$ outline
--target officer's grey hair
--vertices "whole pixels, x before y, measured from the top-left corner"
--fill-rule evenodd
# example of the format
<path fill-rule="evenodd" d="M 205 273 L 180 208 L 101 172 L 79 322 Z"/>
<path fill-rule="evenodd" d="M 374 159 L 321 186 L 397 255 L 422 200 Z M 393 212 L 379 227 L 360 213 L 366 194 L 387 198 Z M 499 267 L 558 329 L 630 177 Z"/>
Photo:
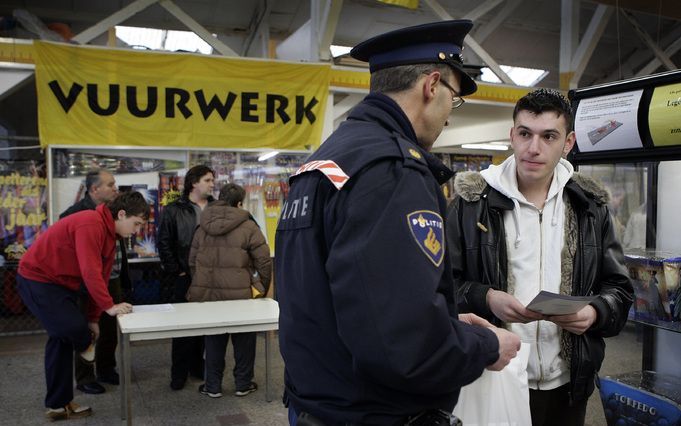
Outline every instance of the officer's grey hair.
<path fill-rule="evenodd" d="M 439 71 L 443 76 L 448 77 L 452 75 L 453 71 L 451 67 L 445 64 L 417 64 L 413 65 L 405 65 L 387 68 L 376 71 L 371 74 L 370 87 L 370 92 L 381 93 L 397 93 L 411 89 L 421 75 L 435 71 Z"/>

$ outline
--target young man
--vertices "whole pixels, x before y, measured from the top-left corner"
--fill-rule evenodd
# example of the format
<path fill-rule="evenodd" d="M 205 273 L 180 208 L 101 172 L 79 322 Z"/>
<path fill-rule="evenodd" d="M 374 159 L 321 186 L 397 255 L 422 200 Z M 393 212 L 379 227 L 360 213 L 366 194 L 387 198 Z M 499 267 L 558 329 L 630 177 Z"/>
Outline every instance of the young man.
<path fill-rule="evenodd" d="M 81 357 L 75 357 L 75 376 L 78 390 L 90 394 L 98 394 L 105 393 L 105 388 L 96 380 L 115 385 L 119 385 L 119 376 L 115 369 L 116 365 L 115 352 L 117 344 L 117 330 L 116 319 L 108 315 L 102 315 L 99 321 L 100 334 L 97 343 L 95 357 L 96 373 L 93 365 L 82 361 Z M 61 219 L 79 211 L 88 210 L 95 210 L 97 206 L 110 202 L 118 195 L 115 179 L 112 174 L 104 170 L 95 170 L 87 173 L 85 181 L 86 192 L 84 197 L 62 213 L 59 217 Z M 115 304 L 123 301 L 122 288 L 130 288 L 127 259 L 124 243 L 119 240 L 117 243 L 116 256 L 109 281 L 108 290 Z M 87 294 L 83 294 L 81 298 L 84 310 L 87 305 Z"/>
<path fill-rule="evenodd" d="M 187 295 L 187 300 L 193 302 L 246 299 L 254 298 L 254 290 L 261 295 L 266 294 L 271 278 L 271 265 L 270 250 L 262 232 L 249 212 L 243 209 L 242 205 L 246 192 L 243 187 L 230 182 L 221 189 L 218 200 L 210 204 L 201 215 L 201 225 L 195 233 L 189 257 L 189 263 L 192 273 L 192 282 Z M 257 385 L 253 381 L 256 346 L 256 333 L 233 333 L 231 337 L 233 346 L 235 365 L 233 373 L 236 387 L 235 396 L 245 396 L 257 390 Z M 210 397 L 216 398 L 222 396 L 222 383 L 225 364 L 225 353 L 230 334 L 205 335 L 205 384 L 200 385 L 199 392 Z"/>
<path fill-rule="evenodd" d="M 290 179 L 291 189 L 277 226 L 275 268 L 280 314 L 280 349 L 285 362 L 285 391 L 291 424 L 384 424 L 447 425 L 461 387 L 479 377 L 485 368 L 500 369 L 514 357 L 520 345 L 518 337 L 473 315 L 459 321 L 444 238 L 443 219 L 446 204 L 440 187 L 453 173 L 428 152 L 447 122 L 452 110 L 463 103 L 461 96 L 476 92 L 476 83 L 464 72 L 460 56 L 463 39 L 472 26 L 471 21 L 446 21 L 403 29 L 378 36 L 355 47 L 350 55 L 371 64 L 371 93 L 351 111 L 349 118 Z"/>
<path fill-rule="evenodd" d="M 446 237 L 461 310 L 476 313 L 497 324 L 503 323 L 524 341 L 532 343 L 528 371 L 532 425 L 583 425 L 587 401 L 594 388 L 594 380 L 604 356 L 604 337 L 617 335 L 624 325 L 632 301 L 633 289 L 624 264 L 621 246 L 616 239 L 607 205 L 607 192 L 591 179 L 573 172 L 573 166 L 563 158 L 575 144 L 570 104 L 558 91 L 539 89 L 520 99 L 513 112 L 514 125 L 510 132 L 513 155 L 501 164 L 480 172 L 461 172 L 455 179 L 456 198 L 448 208 Z M 568 295 L 596 295 L 595 300 L 575 314 L 545 317 L 524 307 L 542 290 Z"/>
<path fill-rule="evenodd" d="M 163 210 L 159 226 L 158 239 L 158 248 L 162 266 L 166 277 L 173 285 L 172 303 L 181 303 L 186 302 L 186 294 L 191 282 L 190 269 L 188 263 L 188 257 L 195 230 L 200 223 L 201 212 L 213 199 L 214 180 L 215 176 L 213 170 L 203 164 L 190 168 L 185 176 L 182 196 L 176 201 L 166 206 Z M 201 380 L 204 376 L 203 349 L 203 336 L 172 338 L 171 367 L 171 389 L 178 390 L 183 388 L 190 373 Z"/>
<path fill-rule="evenodd" d="M 114 262 L 117 238 L 124 238 L 136 233 L 149 216 L 149 205 L 141 194 L 134 192 L 121 195 L 107 205 L 101 204 L 96 209 L 79 212 L 56 222 L 34 243 L 21 259 L 17 277 L 18 290 L 25 304 L 44 326 L 49 336 L 45 353 L 45 368 L 47 387 L 46 403 L 48 420 L 57 420 L 91 415 L 91 408 L 80 406 L 73 402 L 73 354 L 75 349 L 86 362 L 94 363 L 95 351 L 93 345 L 99 333 L 98 319 L 103 311 L 112 316 L 131 312 L 132 306 L 126 303 L 115 304 L 107 290 L 108 279 Z M 78 305 L 79 290 L 83 283 L 90 297 L 87 316 L 83 315 Z"/>

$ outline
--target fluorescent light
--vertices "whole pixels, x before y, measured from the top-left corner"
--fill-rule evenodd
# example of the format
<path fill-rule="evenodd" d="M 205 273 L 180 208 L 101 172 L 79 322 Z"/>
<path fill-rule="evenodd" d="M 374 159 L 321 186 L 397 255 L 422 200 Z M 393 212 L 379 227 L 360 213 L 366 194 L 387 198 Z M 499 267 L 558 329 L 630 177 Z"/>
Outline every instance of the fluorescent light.
<path fill-rule="evenodd" d="M 352 47 L 337 45 L 331 45 L 330 48 L 331 53 L 334 58 L 340 56 L 344 55 L 350 52 L 352 48 Z"/>
<path fill-rule="evenodd" d="M 517 67 L 513 67 L 505 65 L 500 65 L 500 67 L 511 79 L 517 86 L 531 87 L 536 85 L 544 78 L 548 75 L 548 71 L 539 69 Z M 501 83 L 501 81 L 487 66 L 481 69 L 482 73 L 480 77 L 481 81 L 492 83 Z"/>
<path fill-rule="evenodd" d="M 503 144 L 481 143 L 475 144 L 463 144 L 459 147 L 466 149 L 492 150 L 504 151 L 508 150 L 508 146 Z"/>
<path fill-rule="evenodd" d="M 265 161 L 279 154 L 279 151 L 271 151 L 266 153 L 265 153 L 258 157 L 258 161 Z"/>

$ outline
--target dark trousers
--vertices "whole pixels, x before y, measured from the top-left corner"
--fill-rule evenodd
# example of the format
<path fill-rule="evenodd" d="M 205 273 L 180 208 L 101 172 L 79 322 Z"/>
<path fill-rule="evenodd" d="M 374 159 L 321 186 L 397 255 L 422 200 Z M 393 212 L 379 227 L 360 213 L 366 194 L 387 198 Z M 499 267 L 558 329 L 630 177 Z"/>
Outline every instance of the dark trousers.
<path fill-rule="evenodd" d="M 256 347 L 256 333 L 237 333 L 231 334 L 227 333 L 218 335 L 205 335 L 205 388 L 210 392 L 220 393 L 225 365 L 225 355 L 227 345 L 231 335 L 234 352 L 235 365 L 233 371 L 235 381 L 236 389 L 241 390 L 248 388 L 253 377 Z"/>
<path fill-rule="evenodd" d="M 583 426 L 585 421 L 585 415 L 588 400 L 579 401 L 570 406 L 569 399 L 569 383 L 555 389 L 549 390 L 538 390 L 530 389 L 530 406 L 533 426 Z"/>
<path fill-rule="evenodd" d="M 113 317 L 103 312 L 100 317 L 99 323 L 100 333 L 95 349 L 95 366 L 91 364 L 86 363 L 79 357 L 75 357 L 75 375 L 76 383 L 79 385 L 92 383 L 96 381 L 95 371 L 95 367 L 97 375 L 110 374 L 116 368 L 116 362 L 115 355 L 117 344 L 117 322 L 116 317 Z M 120 278 L 116 278 L 109 281 L 108 290 L 115 304 L 121 303 L 122 297 Z M 81 296 L 81 306 L 82 312 L 86 313 L 89 297 L 86 293 Z"/>
<path fill-rule="evenodd" d="M 204 347 L 204 340 L 203 336 L 193 336 L 189 337 L 173 338 L 171 345 L 171 380 L 186 380 L 189 373 L 198 377 L 203 377 L 204 371 L 203 355 Z M 185 275 L 176 277 L 172 303 L 187 303 L 186 294 L 191 281 L 190 275 Z"/>
<path fill-rule="evenodd" d="M 56 284 L 36 282 L 17 275 L 17 288 L 24 303 L 32 313 L 41 323 L 47 332 L 48 336 L 45 352 L 45 372 L 47 388 L 47 393 L 45 399 L 45 406 L 49 408 L 58 408 L 63 407 L 73 400 L 73 369 L 74 351 L 81 352 L 87 348 L 91 341 L 91 334 L 86 317 L 82 314 L 78 305 L 78 293 Z"/>

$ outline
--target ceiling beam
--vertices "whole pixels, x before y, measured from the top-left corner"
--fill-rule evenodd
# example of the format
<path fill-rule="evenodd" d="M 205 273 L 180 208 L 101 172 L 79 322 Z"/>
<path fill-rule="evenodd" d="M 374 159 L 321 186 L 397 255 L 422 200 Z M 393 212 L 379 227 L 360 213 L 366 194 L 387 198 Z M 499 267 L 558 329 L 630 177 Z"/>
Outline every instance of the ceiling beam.
<path fill-rule="evenodd" d="M 613 12 L 613 8 L 600 4 L 595 11 L 583 37 L 579 45 L 576 50 L 571 62 L 571 69 L 573 73 L 570 83 L 570 88 L 576 88 L 590 58 Z"/>
<path fill-rule="evenodd" d="M 328 7 L 328 11 L 326 14 L 325 24 L 323 27 L 323 31 L 320 31 L 321 36 L 319 44 L 319 56 L 321 60 L 327 61 L 331 59 L 330 47 L 332 43 L 340 16 L 343 4 L 343 0 L 330 0 Z"/>
<path fill-rule="evenodd" d="M 572 77 L 574 73 L 571 67 L 572 59 L 579 42 L 579 22 L 580 0 L 561 0 L 561 7 L 560 45 L 559 62 L 559 88 L 562 90 L 568 90 Z"/>
<path fill-rule="evenodd" d="M 469 19 L 474 22 L 482 16 L 489 12 L 491 10 L 495 8 L 503 0 L 488 0 L 483 3 L 473 10 L 467 13 L 462 19 Z"/>
<path fill-rule="evenodd" d="M 636 73 L 636 77 L 648 75 L 653 73 L 662 63 L 658 58 L 654 58 L 652 61 Z M 681 38 L 677 38 L 675 41 L 664 50 L 664 54 L 668 56 L 668 57 L 675 54 L 681 49 Z"/>
<path fill-rule="evenodd" d="M 192 31 L 207 43 L 213 47 L 216 51 L 225 56 L 239 56 L 236 52 L 213 35 L 200 24 L 187 14 L 170 0 L 160 0 L 159 5 L 163 7 L 185 25 Z"/>
<path fill-rule="evenodd" d="M 118 25 L 151 5 L 158 2 L 158 0 L 137 0 L 127 6 L 100 21 L 99 22 L 73 37 L 72 40 L 80 44 L 86 44 L 105 32 L 111 27 Z"/>
<path fill-rule="evenodd" d="M 333 119 L 336 120 L 342 117 L 351 109 L 361 101 L 365 96 L 365 94 L 354 94 L 350 93 L 344 98 L 333 106 Z"/>
<path fill-rule="evenodd" d="M 483 43 L 507 18 L 522 2 L 522 0 L 507 0 L 504 4 L 503 8 L 495 14 L 493 19 L 479 28 L 473 35 L 473 36 L 478 43 Z"/>
<path fill-rule="evenodd" d="M 626 18 L 633 27 L 639 37 L 652 51 L 657 59 L 669 70 L 673 70 L 677 68 L 675 64 L 671 60 L 660 48 L 657 44 L 641 26 L 631 12 L 625 10 L 621 10 L 622 15 Z"/>
<path fill-rule="evenodd" d="M 242 56 L 247 56 L 256 37 L 260 37 L 264 40 L 269 40 L 269 18 L 271 11 L 272 2 L 265 0 L 264 2 L 260 0 L 258 7 L 255 8 L 253 15 L 249 24 L 249 33 L 243 46 L 242 52 Z M 263 42 L 261 48 L 262 57 L 267 57 L 267 42 Z"/>
<path fill-rule="evenodd" d="M 497 76 L 503 83 L 515 85 L 515 82 L 504 72 L 496 61 L 469 35 L 467 35 L 464 41 L 480 58 Z M 435 14 L 443 20 L 450 20 L 455 19 L 435 0 L 424 0 L 424 3 L 428 5 Z"/>

